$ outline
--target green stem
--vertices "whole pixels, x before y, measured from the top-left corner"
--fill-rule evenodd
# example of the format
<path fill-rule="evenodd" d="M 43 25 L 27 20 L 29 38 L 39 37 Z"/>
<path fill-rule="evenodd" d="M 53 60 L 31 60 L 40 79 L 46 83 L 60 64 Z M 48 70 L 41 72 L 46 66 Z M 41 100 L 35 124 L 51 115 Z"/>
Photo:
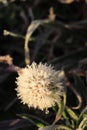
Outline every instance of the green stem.
<path fill-rule="evenodd" d="M 63 102 L 62 100 L 59 104 L 58 102 L 58 111 L 56 115 L 55 119 L 53 123 L 54 124 L 58 121 L 59 121 L 62 115 L 66 105 L 66 93 L 64 93 L 63 98 Z"/>

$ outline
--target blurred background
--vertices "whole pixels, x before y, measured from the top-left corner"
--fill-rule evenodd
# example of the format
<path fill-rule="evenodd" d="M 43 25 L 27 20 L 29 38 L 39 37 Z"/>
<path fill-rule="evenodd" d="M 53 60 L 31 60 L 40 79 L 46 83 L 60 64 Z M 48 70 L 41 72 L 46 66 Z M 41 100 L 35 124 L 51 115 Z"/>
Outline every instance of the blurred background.
<path fill-rule="evenodd" d="M 19 129 L 17 130 L 38 129 L 35 125 L 31 123 L 27 120 L 21 118 L 23 113 L 30 114 L 30 119 L 36 119 L 32 116 L 39 116 L 50 123 L 52 123 L 56 113 L 56 111 L 50 110 L 49 114 L 45 115 L 45 113 L 38 110 L 29 109 L 27 106 L 22 104 L 17 98 L 15 89 L 16 85 L 15 81 L 18 73 L 14 70 L 14 66 L 19 67 L 26 67 L 25 60 L 25 51 L 24 45 L 28 27 L 31 25 L 34 20 L 43 20 L 48 19 L 52 22 L 42 24 L 36 28 L 31 37 L 28 45 L 30 52 L 30 62 L 36 61 L 37 63 L 41 62 L 45 63 L 46 62 L 50 63 L 55 66 L 56 69 L 64 69 L 64 70 L 69 81 L 80 94 L 83 100 L 81 108 L 76 113 L 80 113 L 87 104 L 87 47 L 87 0 L 0 0 L 0 130 L 10 130 Z M 78 105 L 75 94 L 73 94 L 72 89 L 68 88 L 67 93 L 67 104 L 69 107 Z"/>

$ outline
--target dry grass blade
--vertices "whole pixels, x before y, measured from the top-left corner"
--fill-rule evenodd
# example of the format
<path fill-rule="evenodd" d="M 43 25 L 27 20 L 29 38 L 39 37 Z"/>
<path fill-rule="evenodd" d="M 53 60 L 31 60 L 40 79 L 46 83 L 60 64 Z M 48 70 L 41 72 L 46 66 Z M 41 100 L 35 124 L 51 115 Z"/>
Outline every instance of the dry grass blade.
<path fill-rule="evenodd" d="M 49 22 L 49 20 L 36 20 L 32 22 L 29 26 L 27 30 L 27 32 L 25 38 L 25 43 L 24 47 L 25 51 L 25 62 L 26 64 L 30 64 L 30 62 L 29 49 L 28 44 L 30 40 L 30 38 L 33 33 L 40 25 L 44 23 Z"/>
<path fill-rule="evenodd" d="M 66 4 L 70 4 L 75 1 L 73 0 L 57 0 L 61 3 Z"/>
<path fill-rule="evenodd" d="M 10 58 L 10 55 L 5 55 L 7 56 L 0 56 L 0 62 L 4 62 L 10 65 L 13 64 L 13 60 L 11 56 Z"/>
<path fill-rule="evenodd" d="M 4 37 L 5 36 L 9 35 L 13 37 L 17 37 L 25 39 L 25 37 L 19 34 L 17 34 L 13 32 L 6 30 L 4 30 L 3 33 Z"/>

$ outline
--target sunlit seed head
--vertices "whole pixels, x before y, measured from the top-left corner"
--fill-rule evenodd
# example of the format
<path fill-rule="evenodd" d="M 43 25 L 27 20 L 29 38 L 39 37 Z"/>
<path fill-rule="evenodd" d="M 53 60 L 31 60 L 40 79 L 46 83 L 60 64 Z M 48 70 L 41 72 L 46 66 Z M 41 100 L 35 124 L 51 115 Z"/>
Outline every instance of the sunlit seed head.
<path fill-rule="evenodd" d="M 62 71 L 57 71 L 50 65 L 40 63 L 38 64 L 34 62 L 31 65 L 26 67 L 22 69 L 22 74 L 21 72 L 17 78 L 17 82 L 16 80 L 17 87 L 16 89 L 18 98 L 22 100 L 20 101 L 24 104 L 27 104 L 29 108 L 30 107 L 37 108 L 41 110 L 46 110 L 51 107 L 55 106 L 55 104 L 59 103 L 61 101 L 61 97 L 62 97 L 65 91 L 64 81 L 64 72 Z"/>

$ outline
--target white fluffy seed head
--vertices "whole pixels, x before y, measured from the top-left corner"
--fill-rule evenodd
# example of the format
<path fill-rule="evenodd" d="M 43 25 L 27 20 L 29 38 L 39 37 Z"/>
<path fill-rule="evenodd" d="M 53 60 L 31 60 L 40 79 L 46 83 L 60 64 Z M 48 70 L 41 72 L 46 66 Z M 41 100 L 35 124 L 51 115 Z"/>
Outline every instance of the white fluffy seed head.
<path fill-rule="evenodd" d="M 64 86 L 64 72 L 62 71 L 58 71 L 54 70 L 54 68 L 50 65 L 40 63 L 38 64 L 34 62 L 33 61 L 32 65 L 26 67 L 22 69 L 22 74 L 21 72 L 17 78 L 17 82 L 16 80 L 17 87 L 16 89 L 18 98 L 21 99 L 21 100 L 23 104 L 27 104 L 30 107 L 37 108 L 41 110 L 47 109 L 51 107 L 55 106 L 55 104 L 59 103 L 65 91 Z"/>

